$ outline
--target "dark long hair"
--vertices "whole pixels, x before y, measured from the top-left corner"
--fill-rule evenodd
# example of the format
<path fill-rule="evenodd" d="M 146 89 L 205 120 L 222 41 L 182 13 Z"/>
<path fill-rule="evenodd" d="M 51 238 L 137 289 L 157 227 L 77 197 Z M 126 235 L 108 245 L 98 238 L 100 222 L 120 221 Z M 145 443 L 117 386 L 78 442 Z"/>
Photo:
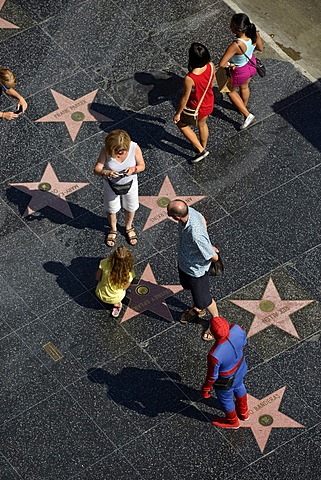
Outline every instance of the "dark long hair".
<path fill-rule="evenodd" d="M 252 43 L 256 43 L 257 36 L 256 32 L 256 28 L 255 24 L 251 23 L 248 16 L 246 14 L 242 13 L 237 13 L 239 14 L 234 14 L 231 21 L 231 27 L 235 33 L 236 32 L 243 33 L 252 40 Z"/>
<path fill-rule="evenodd" d="M 189 55 L 188 68 L 189 72 L 196 68 L 201 68 L 205 66 L 206 64 L 210 62 L 210 54 L 206 46 L 200 43 L 194 42 L 191 46 L 189 50 Z"/>

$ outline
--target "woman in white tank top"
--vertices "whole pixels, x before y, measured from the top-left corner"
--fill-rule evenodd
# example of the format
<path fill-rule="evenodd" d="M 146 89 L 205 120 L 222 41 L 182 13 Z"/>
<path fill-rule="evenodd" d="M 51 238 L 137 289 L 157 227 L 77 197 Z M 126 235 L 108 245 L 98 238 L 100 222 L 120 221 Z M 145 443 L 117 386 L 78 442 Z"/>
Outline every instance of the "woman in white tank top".
<path fill-rule="evenodd" d="M 244 129 L 248 127 L 255 117 L 247 108 L 247 106 L 250 94 L 249 85 L 251 77 L 256 74 L 256 69 L 241 51 L 241 48 L 251 60 L 256 63 L 253 53 L 255 49 L 262 51 L 263 47 L 261 37 L 254 24 L 250 22 L 248 16 L 243 13 L 233 15 L 230 27 L 232 32 L 236 37 L 232 44 L 228 47 L 220 61 L 219 66 L 224 68 L 229 66 L 232 82 L 232 87 L 230 93 L 228 93 L 229 97 L 234 105 L 244 116 L 244 122 L 240 128 Z M 237 91 L 239 88 L 239 94 Z"/>
<path fill-rule="evenodd" d="M 110 228 L 105 242 L 108 247 L 114 247 L 116 242 L 117 233 L 117 213 L 123 206 L 124 210 L 126 235 L 129 244 L 133 246 L 137 244 L 138 239 L 132 224 L 136 211 L 139 207 L 137 173 L 142 172 L 145 168 L 145 164 L 140 147 L 136 143 L 131 141 L 129 134 L 123 130 L 114 130 L 109 133 L 105 139 L 105 145 L 101 150 L 98 160 L 94 168 L 94 174 L 98 176 L 102 176 L 104 181 L 104 204 L 109 222 Z"/>

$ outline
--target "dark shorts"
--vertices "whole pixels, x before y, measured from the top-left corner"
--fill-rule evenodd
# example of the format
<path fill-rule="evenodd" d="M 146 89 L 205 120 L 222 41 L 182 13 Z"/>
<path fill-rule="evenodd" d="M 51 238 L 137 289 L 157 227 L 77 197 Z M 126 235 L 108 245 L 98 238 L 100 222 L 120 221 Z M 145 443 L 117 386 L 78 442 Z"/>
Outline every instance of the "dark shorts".
<path fill-rule="evenodd" d="M 209 275 L 207 271 L 203 276 L 199 277 L 193 277 L 189 275 L 179 269 L 179 274 L 180 282 L 183 288 L 191 291 L 192 296 L 194 304 L 193 306 L 197 308 L 202 310 L 207 308 L 212 302 L 212 298 L 210 292 Z"/>

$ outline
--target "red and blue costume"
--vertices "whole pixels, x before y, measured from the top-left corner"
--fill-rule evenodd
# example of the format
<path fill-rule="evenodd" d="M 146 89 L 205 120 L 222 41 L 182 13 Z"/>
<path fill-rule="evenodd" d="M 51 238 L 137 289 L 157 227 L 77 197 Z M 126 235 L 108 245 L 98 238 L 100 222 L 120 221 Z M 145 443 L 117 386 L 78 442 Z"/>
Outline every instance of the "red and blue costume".
<path fill-rule="evenodd" d="M 214 387 L 216 395 L 227 417 L 214 420 L 212 424 L 225 428 L 239 428 L 239 423 L 238 419 L 248 420 L 247 393 L 243 381 L 245 375 L 247 371 L 247 366 L 243 351 L 247 342 L 245 329 L 235 324 L 230 325 L 223 317 L 216 317 L 211 320 L 210 330 L 216 340 L 208 355 L 208 363 L 206 379 L 202 387 L 201 392 L 204 398 L 209 398 L 212 386 Z M 228 390 L 215 389 L 215 382 L 219 376 L 227 379 L 233 375 L 236 375 L 233 384 Z"/>

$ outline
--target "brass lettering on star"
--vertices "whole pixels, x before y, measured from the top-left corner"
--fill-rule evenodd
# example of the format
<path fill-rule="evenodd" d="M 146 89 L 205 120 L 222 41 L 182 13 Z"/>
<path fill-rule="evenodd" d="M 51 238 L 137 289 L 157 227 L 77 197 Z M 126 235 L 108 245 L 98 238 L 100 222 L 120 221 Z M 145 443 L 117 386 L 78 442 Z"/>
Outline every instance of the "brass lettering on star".
<path fill-rule="evenodd" d="M 147 307 L 157 300 L 165 300 L 168 296 L 168 295 L 167 291 L 164 292 L 160 291 L 162 292 L 156 293 L 147 298 L 145 301 L 135 305 L 135 310 L 138 311 L 142 311 L 143 308 L 148 309 Z"/>
<path fill-rule="evenodd" d="M 250 415 L 258 411 L 269 404 L 280 398 L 279 394 L 275 393 L 277 394 L 272 395 L 264 400 L 260 402 L 251 409 L 249 409 L 249 413 Z M 254 411 L 253 410 L 254 408 Z"/>
<path fill-rule="evenodd" d="M 289 310 L 290 310 L 289 306 L 285 305 L 278 310 L 263 318 L 262 321 L 262 322 L 266 323 L 270 323 L 283 314 Z"/>
<path fill-rule="evenodd" d="M 87 101 L 86 100 L 82 100 L 80 101 L 75 103 L 75 104 L 68 107 L 62 110 L 61 110 L 55 114 L 54 113 L 54 118 L 59 118 L 67 114 L 72 114 L 74 110 L 87 103 Z M 73 120 L 79 121 L 81 120 L 77 119 L 79 120 L 75 119 Z M 77 113 L 82 113 L 80 112 L 74 112 Z M 84 115 L 83 113 L 82 115 Z"/>

